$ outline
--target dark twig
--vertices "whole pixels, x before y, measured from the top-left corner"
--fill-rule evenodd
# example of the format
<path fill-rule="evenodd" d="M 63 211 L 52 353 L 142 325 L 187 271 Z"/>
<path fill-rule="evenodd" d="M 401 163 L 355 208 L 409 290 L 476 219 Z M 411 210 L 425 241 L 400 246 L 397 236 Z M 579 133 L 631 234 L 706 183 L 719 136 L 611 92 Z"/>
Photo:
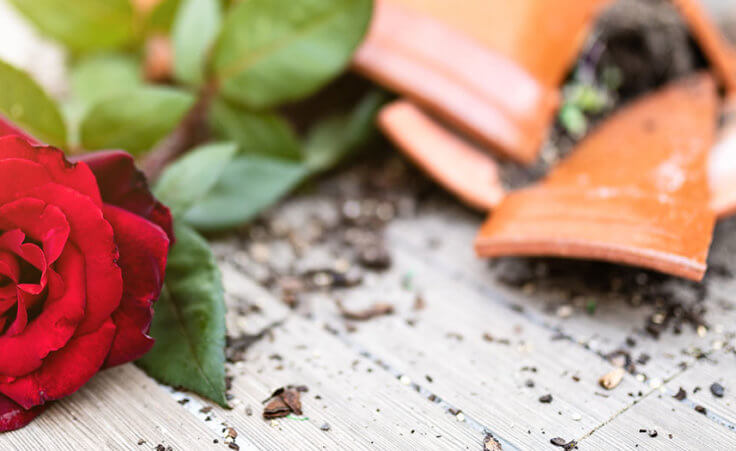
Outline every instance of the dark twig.
<path fill-rule="evenodd" d="M 216 90 L 214 84 L 206 85 L 201 91 L 198 100 L 171 134 L 152 150 L 141 162 L 141 167 L 150 182 L 155 181 L 161 173 L 166 165 L 193 147 L 207 140 L 209 133 L 207 118 L 209 107 Z"/>

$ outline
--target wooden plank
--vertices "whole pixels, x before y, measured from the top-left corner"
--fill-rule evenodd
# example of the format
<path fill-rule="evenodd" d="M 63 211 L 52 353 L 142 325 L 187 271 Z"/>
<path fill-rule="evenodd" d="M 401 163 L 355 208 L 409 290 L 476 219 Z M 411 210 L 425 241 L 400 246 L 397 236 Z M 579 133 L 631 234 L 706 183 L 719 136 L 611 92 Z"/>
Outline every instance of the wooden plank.
<path fill-rule="evenodd" d="M 353 309 L 379 301 L 393 302 L 397 307 L 397 316 L 357 325 L 357 333 L 342 335 L 394 370 L 451 402 L 480 423 L 517 445 L 547 445 L 552 429 L 567 438 L 583 436 L 632 404 L 666 379 L 680 372 L 680 362 L 692 363 L 696 358 L 680 352 L 696 346 L 708 353 L 710 343 L 726 334 L 729 328 L 715 322 L 719 327 L 702 338 L 689 329 L 679 336 L 668 334 L 659 341 L 638 334 L 636 351 L 652 352 L 654 363 L 639 366 L 641 380 L 627 376 L 621 386 L 605 398 L 595 394 L 597 378 L 611 368 L 601 356 L 617 348 L 643 323 L 645 311 L 614 303 L 601 305 L 594 316 L 580 315 L 576 323 L 559 317 L 549 310 L 544 299 L 511 292 L 488 281 L 494 274 L 471 254 L 458 258 L 464 238 L 448 240 L 447 235 L 473 232 L 472 217 L 443 204 L 418 218 L 394 222 L 389 229 L 389 243 L 395 262 L 392 270 L 379 274 L 366 273 L 363 285 L 354 289 L 307 296 L 303 301 L 310 319 L 344 331 L 334 300 L 336 296 Z M 274 251 L 285 244 L 277 240 L 257 243 L 270 249 L 268 266 L 295 267 L 301 270 L 328 266 L 338 259 L 340 250 L 331 243 L 309 248 L 300 256 Z M 329 218 L 329 200 L 317 195 L 293 200 L 274 214 L 272 220 L 286 222 L 297 228 L 309 223 L 309 217 L 317 212 Z M 559 392 L 555 399 L 563 408 L 540 421 L 539 393 L 548 388 Z M 245 250 L 254 243 L 247 240 L 228 243 L 240 247 L 238 253 L 248 274 L 257 274 L 263 271 Z M 531 389 L 523 386 L 524 376 L 518 368 L 535 365 L 548 383 Z M 511 340 L 515 346 L 492 350 L 492 360 L 479 358 L 498 345 L 483 342 L 481 336 L 483 329 Z M 412 313 L 416 289 L 421 291 L 429 306 L 424 312 Z M 582 373 L 582 383 L 564 383 L 574 369 Z M 521 425 L 537 431 L 538 438 L 521 437 Z M 573 336 L 572 340 L 549 341 L 556 331 Z M 461 343 L 447 335 L 470 330 Z M 584 417 L 572 426 L 560 424 L 574 415 Z M 414 289 L 404 289 L 405 279 L 414 274 Z M 517 332 L 520 327 L 523 338 L 533 345 L 521 344 Z M 523 312 L 509 307 L 514 304 L 523 305 Z M 443 234 L 439 250 L 435 248 L 439 234 Z M 498 417 L 506 419 L 510 424 L 499 424 Z M 414 328 L 406 326 L 406 320 L 413 320 Z M 470 268 L 471 277 L 463 276 L 466 268 Z M 720 306 L 711 306 L 721 315 Z M 559 355 L 562 363 L 553 361 Z"/>
<path fill-rule="evenodd" d="M 580 439 L 580 449 L 628 449 L 657 450 L 736 449 L 736 431 L 716 418 L 709 418 L 693 409 L 695 405 L 701 404 L 719 413 L 728 415 L 728 421 L 734 421 L 733 394 L 715 401 L 704 383 L 714 378 L 722 379 L 733 373 L 733 354 L 719 353 L 718 359 L 732 360 L 724 367 L 707 362 L 701 362 L 677 376 L 660 390 L 656 390 L 640 402 L 613 418 L 586 437 Z M 681 386 L 689 387 L 688 398 L 678 401 L 672 397 Z M 701 385 L 703 389 L 697 394 L 692 393 L 693 384 Z M 656 430 L 656 437 L 650 437 L 648 430 Z"/>
<path fill-rule="evenodd" d="M 109 450 L 151 449 L 160 444 L 178 449 L 222 449 L 213 444 L 213 440 L 222 438 L 183 409 L 166 390 L 134 366 L 129 364 L 102 372 L 96 376 L 78 392 L 62 401 L 53 403 L 47 411 L 28 426 L 18 431 L 0 435 L 0 449 L 23 450 L 43 449 L 52 450 L 104 449 Z"/>
<path fill-rule="evenodd" d="M 545 447 L 554 436 L 573 437 L 581 435 L 634 401 L 638 392 L 646 390 L 646 386 L 629 375 L 615 391 L 607 392 L 598 386 L 598 378 L 613 369 L 609 363 L 570 342 L 554 340 L 552 333 L 530 322 L 523 316 L 492 303 L 462 285 L 449 282 L 436 272 L 421 265 L 421 260 L 404 255 L 395 255 L 394 268 L 370 285 L 344 293 L 342 301 L 352 309 L 378 301 L 395 303 L 398 312 L 396 316 L 353 325 L 358 329 L 347 336 L 382 360 L 400 369 L 412 380 L 463 410 L 463 412 L 522 449 Z M 410 271 L 413 275 L 413 285 L 421 290 L 426 306 L 421 312 L 411 312 L 415 295 L 401 288 L 401 279 Z M 315 316 L 336 327 L 337 313 L 333 307 L 332 311 L 315 312 Z M 551 393 L 554 399 L 551 404 L 540 404 L 539 397 Z M 332 305 L 327 298 L 315 300 L 312 305 Z M 498 341 L 489 342 L 482 337 L 487 333 Z M 535 387 L 526 387 L 526 380 L 534 380 Z"/>
<path fill-rule="evenodd" d="M 229 264 L 222 264 L 228 300 L 233 308 L 242 298 L 259 306 L 261 314 L 250 314 L 240 321 L 231 314 L 230 322 L 245 330 L 254 331 L 253 320 L 263 325 L 284 319 L 284 324 L 274 329 L 272 340 L 266 339 L 255 344 L 247 353 L 246 360 L 229 367 L 234 378 L 231 392 L 235 397 L 233 410 L 214 409 L 218 419 L 237 430 L 240 436 L 246 436 L 260 449 L 301 449 L 305 448 L 338 449 L 388 449 L 398 447 L 409 449 L 454 449 L 481 446 L 484 434 L 447 414 L 439 407 L 423 399 L 409 387 L 404 386 L 394 377 L 363 357 L 316 323 L 290 313 L 281 302 Z M 288 384 L 306 385 L 310 390 L 301 397 L 306 421 L 287 418 L 272 422 L 263 420 L 261 403 L 274 389 Z M 320 430 L 324 423 L 330 424 L 330 431 Z M 245 414 L 248 407 L 253 416 Z"/>
<path fill-rule="evenodd" d="M 687 393 L 687 399 L 682 401 L 689 407 L 701 406 L 705 409 L 705 413 L 711 420 L 732 431 L 736 438 L 736 387 L 734 376 L 736 372 L 736 356 L 732 349 L 733 344 L 725 343 L 717 346 L 725 346 L 727 350 L 715 353 L 708 358 L 702 360 L 669 383 L 668 387 L 670 394 L 676 393 L 681 386 Z M 719 383 L 725 388 L 723 396 L 719 398 L 712 393 L 710 388 L 713 383 Z"/>
<path fill-rule="evenodd" d="M 352 289 L 304 296 L 303 303 L 309 306 L 308 318 L 335 330 L 345 330 L 333 298 L 340 297 L 346 306 L 355 309 L 381 300 L 396 305 L 397 315 L 354 325 L 358 331 L 349 334 L 341 333 L 340 338 L 355 349 L 366 350 L 375 363 L 414 387 L 418 384 L 425 397 L 441 398 L 462 411 L 464 415 L 514 445 L 524 448 L 548 445 L 552 433 L 573 437 L 582 435 L 633 401 L 640 390 L 647 387 L 629 376 L 615 392 L 605 393 L 597 384 L 598 377 L 613 369 L 611 365 L 599 357 L 570 342 L 551 340 L 553 332 L 529 321 L 527 317 L 504 307 L 447 277 L 421 260 L 404 252 L 395 252 L 392 270 L 378 274 L 366 273 L 363 285 Z M 249 250 L 254 243 L 229 239 L 219 253 L 230 263 L 223 266 L 228 296 L 255 302 L 267 296 L 258 293 L 257 284 L 246 275 L 262 273 Z M 331 253 L 330 243 L 309 248 L 297 259 L 274 250 L 280 247 L 277 241 L 259 241 L 257 245 L 268 248 L 266 265 L 272 260 L 303 269 L 328 266 L 338 258 Z M 426 310 L 414 313 L 415 290 L 405 288 L 408 273 L 414 275 L 413 285 L 422 292 L 427 304 Z M 275 305 L 260 303 L 258 308 L 274 318 L 281 318 L 289 312 L 278 300 Z M 304 216 L 299 218 L 300 203 L 290 202 L 284 213 L 295 225 L 308 223 Z M 483 332 L 512 340 L 511 345 L 485 342 Z M 540 404 L 538 397 L 551 392 L 555 398 L 552 405 Z M 304 214 L 313 214 L 318 208 L 301 205 Z M 525 387 L 525 381 L 531 378 L 535 380 L 535 388 Z M 232 284 L 233 278 L 242 278 L 240 289 Z M 455 339 L 452 333 L 462 333 L 462 340 Z M 572 375 L 579 376 L 580 382 L 573 380 Z M 415 320 L 412 328 L 406 320 Z"/>
<path fill-rule="evenodd" d="M 529 284 L 521 290 L 515 290 L 494 280 L 497 274 L 488 262 L 476 258 L 470 245 L 476 230 L 475 216 L 452 206 L 439 203 L 427 209 L 421 217 L 393 223 L 389 231 L 391 248 L 421 256 L 430 265 L 443 270 L 459 283 L 469 286 L 508 306 L 522 306 L 530 320 L 552 330 L 562 331 L 573 341 L 601 355 L 620 349 L 629 350 L 635 358 L 643 353 L 652 357 L 646 365 L 640 365 L 639 369 L 649 378 L 665 379 L 677 373 L 680 363 L 693 363 L 696 357 L 680 352 L 689 349 L 707 349 L 710 342 L 734 330 L 736 309 L 727 294 L 736 288 L 736 277 L 710 277 L 707 283 L 708 296 L 704 301 L 708 307 L 705 319 L 713 328 L 702 337 L 689 327 L 685 327 L 679 336 L 668 332 L 659 341 L 643 331 L 645 319 L 652 311 L 652 306 L 632 307 L 625 297 L 595 298 L 597 308 L 594 316 L 578 309 L 569 317 L 560 317 L 555 312 L 559 306 L 570 303 L 567 294 Z M 736 267 L 733 239 L 736 234 L 736 221 L 730 220 L 719 225 L 710 260 L 720 268 Z M 632 350 L 625 344 L 628 337 L 633 337 L 638 344 Z M 585 285 L 584 281 L 571 276 L 570 285 Z M 673 278 L 672 289 L 682 289 Z"/>

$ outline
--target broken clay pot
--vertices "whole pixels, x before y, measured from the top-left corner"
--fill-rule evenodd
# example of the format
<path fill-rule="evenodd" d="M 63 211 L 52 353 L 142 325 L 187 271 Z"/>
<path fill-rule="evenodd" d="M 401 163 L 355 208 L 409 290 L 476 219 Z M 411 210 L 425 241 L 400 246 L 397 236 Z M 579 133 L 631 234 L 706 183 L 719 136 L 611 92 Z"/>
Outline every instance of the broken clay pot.
<path fill-rule="evenodd" d="M 736 95 L 726 99 L 723 114 L 723 124 L 720 129 L 717 141 L 711 153 L 709 163 L 709 180 L 711 187 L 711 206 L 718 218 L 723 218 L 736 214 Z"/>
<path fill-rule="evenodd" d="M 723 103 L 722 119 L 718 137 L 711 153 L 708 171 L 712 194 L 711 206 L 719 219 L 736 213 L 736 50 L 730 45 L 710 18 L 699 0 L 672 0 L 686 21 L 694 38 L 704 52 L 726 93 L 726 98 Z"/>
<path fill-rule="evenodd" d="M 714 142 L 718 103 L 714 80 L 705 74 L 671 84 L 621 109 L 583 140 L 575 151 L 537 185 L 508 195 L 482 227 L 475 241 L 475 249 L 480 256 L 491 257 L 516 255 L 565 257 L 602 260 L 648 268 L 695 280 L 703 278 L 715 220 L 709 205 L 710 197 L 706 168 L 708 154 Z"/>
<path fill-rule="evenodd" d="M 446 188 L 454 193 L 470 206 L 487 212 L 499 203 L 505 194 L 500 181 L 497 164 L 482 151 L 442 126 L 409 101 L 399 100 L 383 108 L 378 117 L 379 128 L 421 168 Z"/>
<path fill-rule="evenodd" d="M 671 0 L 683 17 L 690 31 L 712 66 L 720 82 L 729 93 L 736 93 L 736 50 L 730 46 L 715 24 L 710 18 L 700 0 Z"/>
<path fill-rule="evenodd" d="M 562 8 L 555 2 L 532 0 L 465 0 L 461 3 L 444 0 L 378 0 L 369 34 L 354 58 L 355 69 L 381 84 L 401 93 L 468 136 L 498 152 L 519 162 L 530 163 L 535 159 L 558 104 L 557 88 L 578 52 L 596 15 L 610 0 L 572 0 Z"/>

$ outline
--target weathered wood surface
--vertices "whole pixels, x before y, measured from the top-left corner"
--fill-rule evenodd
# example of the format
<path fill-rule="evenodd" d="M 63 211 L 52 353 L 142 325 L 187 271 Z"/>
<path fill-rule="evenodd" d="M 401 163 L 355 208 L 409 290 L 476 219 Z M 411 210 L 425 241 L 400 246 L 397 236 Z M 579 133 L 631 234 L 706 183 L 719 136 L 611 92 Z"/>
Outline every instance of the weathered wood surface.
<path fill-rule="evenodd" d="M 245 360 L 230 364 L 232 409 L 226 411 L 195 396 L 160 386 L 132 365 L 104 372 L 72 397 L 54 404 L 41 418 L 23 430 L 0 436 L 0 449 L 151 449 L 160 444 L 177 449 L 226 449 L 224 428 L 235 428 L 240 449 L 480 449 L 490 433 L 507 449 L 554 449 L 549 439 L 576 440 L 580 449 L 736 449 L 736 356 L 733 345 L 736 328 L 736 278 L 723 271 L 708 278 L 705 300 L 708 329 L 697 331 L 687 326 L 678 335 L 667 329 L 658 340 L 642 331 L 652 304 L 633 307 L 625 295 L 610 296 L 588 291 L 585 276 L 570 271 L 557 283 L 526 282 L 517 287 L 500 281 L 501 268 L 475 258 L 470 244 L 483 217 L 458 207 L 453 200 L 434 192 L 387 224 L 384 240 L 394 262 L 386 271 L 363 271 L 363 283 L 350 289 L 305 291 L 296 310 L 286 306 L 268 276 L 297 274 L 353 259 L 331 231 L 318 230 L 340 222 L 342 200 L 360 196 L 354 185 L 360 174 L 337 174 L 310 193 L 298 195 L 277 208 L 268 218 L 290 232 L 260 237 L 255 229 L 218 238 L 215 245 L 226 285 L 229 336 L 258 332 L 271 325 L 272 331 L 246 351 Z M 0 0 L 0 40 L 25 46 L 0 45 L 0 55 L 28 69 L 57 94 L 66 89 L 58 68 L 64 57 L 33 34 Z M 305 419 L 263 420 L 261 402 L 273 389 L 286 384 L 307 385 L 310 391 L 302 395 Z M 720 224 L 710 263 L 736 272 L 736 220 Z M 636 359 L 646 353 L 650 360 L 631 369 L 619 386 L 609 391 L 600 387 L 597 379 L 614 368 L 609 352 L 624 348 Z M 392 315 L 361 322 L 343 320 L 337 302 L 354 311 L 380 301 L 395 306 Z M 714 381 L 727 387 L 724 398 L 716 398 L 708 389 Z M 684 401 L 672 398 L 681 386 L 688 392 Z M 538 401 L 545 394 L 553 395 L 550 404 Z M 595 313 L 585 312 L 593 300 Z M 672 289 L 688 291 L 675 282 Z"/>

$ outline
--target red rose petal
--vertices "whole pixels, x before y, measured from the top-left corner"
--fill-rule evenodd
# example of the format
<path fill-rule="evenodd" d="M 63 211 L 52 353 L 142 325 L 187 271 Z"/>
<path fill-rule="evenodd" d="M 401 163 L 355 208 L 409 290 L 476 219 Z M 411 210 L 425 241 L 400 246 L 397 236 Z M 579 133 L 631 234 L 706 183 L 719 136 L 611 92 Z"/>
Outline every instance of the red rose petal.
<path fill-rule="evenodd" d="M 15 286 L 16 292 L 15 300 L 17 309 L 15 320 L 5 334 L 11 336 L 19 334 L 27 326 L 27 310 L 33 307 L 41 298 L 41 294 L 45 290 L 47 282 L 47 266 L 45 257 L 42 250 L 34 243 L 24 243 L 25 235 L 22 231 L 15 229 L 0 235 L 0 249 L 15 254 L 17 258 L 29 264 L 39 270 L 41 275 L 38 283 L 22 283 Z M 7 310 L 7 300 L 3 305 L 3 311 Z M 7 297 L 8 293 L 4 290 L 3 294 Z M 13 286 L 7 286 L 6 288 L 13 288 Z"/>
<path fill-rule="evenodd" d="M 89 197 L 97 206 L 101 206 L 102 202 L 96 178 L 88 166 L 84 164 L 74 164 L 69 162 L 61 151 L 52 147 L 35 147 L 23 138 L 16 136 L 0 137 L 0 161 L 7 159 L 20 159 L 37 163 L 43 167 L 53 181 L 73 189 Z"/>
<path fill-rule="evenodd" d="M 16 298 L 14 294 L 12 297 L 6 297 L 6 293 L 3 293 L 3 299 L 0 299 L 0 315 L 6 312 L 16 304 Z M 10 288 L 10 290 L 2 290 L 5 291 L 15 291 L 15 287 L 9 286 L 11 287 L 2 287 L 5 288 Z M 0 326 L 0 331 L 4 329 Z"/>
<path fill-rule="evenodd" d="M 6 277 L 15 283 L 17 283 L 20 276 L 20 267 L 18 261 L 16 257 L 13 253 L 6 251 L 0 250 L 0 275 Z M 0 213 L 0 221 L 1 219 L 2 212 Z"/>
<path fill-rule="evenodd" d="M 16 377 L 25 375 L 40 368 L 48 354 L 61 348 L 69 342 L 83 318 L 87 299 L 85 295 L 85 264 L 84 257 L 74 245 L 69 244 L 55 266 L 57 273 L 50 270 L 48 279 L 49 291 L 43 310 L 37 317 L 31 321 L 22 333 L 14 336 L 0 335 L 0 380 L 3 376 Z"/>
<path fill-rule="evenodd" d="M 39 164 L 31 161 L 19 159 L 4 159 L 0 161 L 0 181 L 2 181 L 2 190 L 0 190 L 0 205 L 10 202 L 18 198 L 20 193 L 24 193 L 31 189 L 51 182 L 52 180 L 46 170 Z M 1 140 L 6 138 L 0 138 Z"/>
<path fill-rule="evenodd" d="M 159 297 L 163 282 L 166 262 L 169 246 L 169 240 L 165 232 L 158 226 L 139 216 L 117 207 L 105 205 L 103 209 L 105 217 L 113 227 L 120 254 L 119 264 L 122 270 L 124 285 L 123 297 L 119 308 L 113 315 L 113 320 L 117 327 L 116 336 L 109 356 L 105 364 L 107 368 L 139 358 L 153 346 L 154 340 L 148 335 L 152 316 L 152 304 Z"/>
<path fill-rule="evenodd" d="M 15 229 L 0 235 L 0 250 L 11 252 L 17 256 L 21 260 L 26 262 L 38 270 L 41 274 L 38 283 L 22 283 L 17 285 L 20 294 L 25 293 L 33 296 L 38 295 L 44 290 L 47 282 L 47 271 L 48 267 L 44 253 L 36 244 L 30 243 L 24 243 L 26 236 L 22 231 Z"/>
<path fill-rule="evenodd" d="M 48 265 L 52 264 L 60 255 L 69 236 L 70 230 L 69 224 L 64 214 L 58 207 L 47 204 L 39 199 L 23 198 L 0 207 L 0 230 L 20 229 L 33 239 L 42 243 Z"/>
<path fill-rule="evenodd" d="M 28 192 L 27 196 L 39 199 L 56 206 L 65 214 L 70 226 L 70 242 L 75 244 L 84 256 L 86 271 L 86 295 L 88 300 L 84 319 L 75 334 L 82 335 L 95 331 L 117 308 L 120 302 L 123 284 L 120 268 L 116 263 L 118 253 L 111 226 L 104 218 L 101 210 L 94 205 L 89 198 L 69 188 L 54 184 L 48 184 Z"/>
<path fill-rule="evenodd" d="M 75 392 L 99 371 L 109 351 L 115 332 L 115 326 L 109 318 L 99 329 L 89 334 L 77 337 L 72 340 L 63 348 L 49 355 L 44 361 L 43 365 L 39 370 L 8 383 L 0 383 L 0 393 L 4 394 L 25 408 L 29 408 L 43 404 L 47 401 L 55 400 L 69 395 Z"/>
<path fill-rule="evenodd" d="M 23 297 L 19 296 L 16 303 L 17 307 L 17 313 L 15 319 L 6 332 L 6 335 L 11 337 L 17 335 L 22 332 L 25 328 L 27 324 L 27 305 L 24 301 Z"/>
<path fill-rule="evenodd" d="M 138 359 L 148 352 L 153 347 L 155 340 L 148 334 L 154 312 L 152 300 L 146 302 L 124 295 L 121 306 L 112 314 L 112 319 L 118 330 L 114 340 L 108 357 L 103 367 L 107 368 L 123 364 Z"/>
<path fill-rule="evenodd" d="M 45 407 L 41 406 L 26 410 L 10 399 L 0 394 L 0 433 L 7 432 L 19 429 L 27 425 L 43 411 Z"/>
<path fill-rule="evenodd" d="M 167 207 L 158 202 L 150 192 L 144 175 L 136 169 L 133 158 L 127 153 L 122 151 L 102 151 L 79 156 L 72 160 L 84 162 L 90 167 L 97 179 L 102 197 L 104 202 L 127 210 L 153 222 L 162 228 L 173 242 L 173 231 L 171 215 Z"/>

